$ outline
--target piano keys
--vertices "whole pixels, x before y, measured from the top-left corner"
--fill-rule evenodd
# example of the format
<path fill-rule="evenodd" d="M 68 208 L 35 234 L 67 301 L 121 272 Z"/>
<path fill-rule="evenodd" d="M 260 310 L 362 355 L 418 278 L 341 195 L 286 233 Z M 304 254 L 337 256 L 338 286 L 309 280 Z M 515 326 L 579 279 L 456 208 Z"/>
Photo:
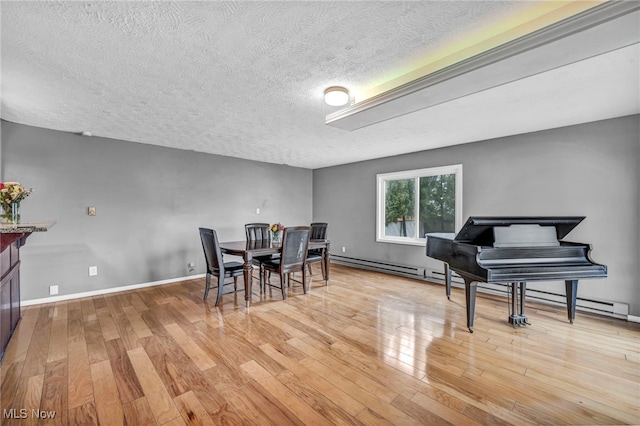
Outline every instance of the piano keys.
<path fill-rule="evenodd" d="M 570 323 L 574 322 L 578 283 L 579 279 L 592 278 L 603 278 L 607 276 L 607 266 L 593 262 L 590 258 L 591 245 L 561 240 L 582 221 L 585 217 L 470 217 L 458 233 L 426 233 L 426 256 L 445 262 L 446 295 L 450 299 L 451 287 L 451 271 L 455 272 L 464 279 L 468 330 L 473 333 L 476 291 L 478 282 L 508 284 L 512 297 L 508 322 L 511 326 L 525 326 L 529 323 L 525 313 L 526 283 L 532 281 L 544 281 L 565 280 L 567 311 Z"/>

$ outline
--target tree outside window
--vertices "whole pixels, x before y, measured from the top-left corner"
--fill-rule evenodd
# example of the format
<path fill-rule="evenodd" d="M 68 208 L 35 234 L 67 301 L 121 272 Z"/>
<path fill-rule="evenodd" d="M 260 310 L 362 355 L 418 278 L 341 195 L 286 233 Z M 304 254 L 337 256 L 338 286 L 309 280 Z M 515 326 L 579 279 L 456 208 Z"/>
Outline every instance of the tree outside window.
<path fill-rule="evenodd" d="M 420 177 L 420 200 L 419 211 L 420 223 L 419 236 L 423 236 L 427 233 L 446 232 L 455 233 L 455 174 Z"/>
<path fill-rule="evenodd" d="M 402 180 L 390 180 L 385 182 L 385 234 L 389 235 L 407 237 L 407 221 L 411 220 L 413 224 L 413 217 L 415 209 L 415 181 L 412 179 L 404 179 Z"/>

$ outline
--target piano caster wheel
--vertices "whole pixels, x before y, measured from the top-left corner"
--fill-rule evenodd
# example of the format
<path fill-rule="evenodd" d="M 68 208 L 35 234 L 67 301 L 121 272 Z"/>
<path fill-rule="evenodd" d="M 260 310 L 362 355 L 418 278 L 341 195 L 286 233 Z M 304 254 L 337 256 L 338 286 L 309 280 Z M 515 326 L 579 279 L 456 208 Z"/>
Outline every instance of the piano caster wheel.
<path fill-rule="evenodd" d="M 469 328 L 469 332 L 472 333 L 473 333 L 473 328 Z"/>

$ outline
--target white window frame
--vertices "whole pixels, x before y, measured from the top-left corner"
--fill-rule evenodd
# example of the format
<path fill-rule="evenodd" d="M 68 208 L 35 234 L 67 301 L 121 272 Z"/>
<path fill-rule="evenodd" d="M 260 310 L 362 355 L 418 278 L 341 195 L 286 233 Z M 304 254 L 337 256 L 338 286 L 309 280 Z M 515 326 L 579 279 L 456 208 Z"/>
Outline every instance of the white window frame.
<path fill-rule="evenodd" d="M 391 180 L 412 179 L 416 179 L 416 183 L 413 188 L 419 188 L 419 178 L 440 175 L 455 174 L 455 228 L 456 232 L 461 228 L 463 219 L 462 214 L 462 164 L 436 167 L 414 170 L 377 174 L 377 187 L 376 240 L 378 242 L 425 246 L 425 237 L 416 235 L 412 237 L 407 237 L 385 236 L 385 182 Z M 416 196 L 414 217 L 418 218 L 418 196 Z M 419 229 L 416 218 L 416 224 L 415 228 L 417 233 Z"/>

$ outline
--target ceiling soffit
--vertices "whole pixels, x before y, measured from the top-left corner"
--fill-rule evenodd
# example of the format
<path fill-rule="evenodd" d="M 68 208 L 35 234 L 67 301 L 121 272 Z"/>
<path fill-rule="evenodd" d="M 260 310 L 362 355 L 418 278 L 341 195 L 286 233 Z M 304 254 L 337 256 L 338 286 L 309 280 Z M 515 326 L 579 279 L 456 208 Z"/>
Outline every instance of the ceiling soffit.
<path fill-rule="evenodd" d="M 640 2 L 607 2 L 548 26 L 429 74 L 403 84 L 339 110 L 326 115 L 325 124 L 345 130 L 354 130 L 472 94 L 558 68 L 635 44 L 640 43 L 640 33 L 638 26 L 640 19 Z"/>

